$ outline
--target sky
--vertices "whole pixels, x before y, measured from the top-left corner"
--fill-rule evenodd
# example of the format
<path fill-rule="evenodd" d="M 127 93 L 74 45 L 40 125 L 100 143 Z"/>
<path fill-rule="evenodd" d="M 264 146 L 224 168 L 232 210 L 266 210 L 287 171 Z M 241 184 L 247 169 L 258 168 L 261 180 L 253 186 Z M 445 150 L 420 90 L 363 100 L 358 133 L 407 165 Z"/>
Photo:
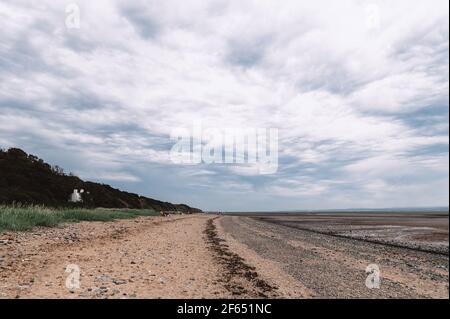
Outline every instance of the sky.
<path fill-rule="evenodd" d="M 170 202 L 184 203 L 207 210 L 269 210 L 449 206 L 449 4 L 447 0 L 411 1 L 318 0 L 314 1 L 215 0 L 163 1 L 44 1 L 0 0 L 0 148 L 18 147 L 83 178 Z M 208 128 L 278 128 L 278 170 L 271 174 L 261 174 L 250 165 L 226 165 L 217 163 L 190 165 L 171 162 L 170 152 L 175 142 L 169 138 L 175 128 L 190 128 L 197 122 Z"/>

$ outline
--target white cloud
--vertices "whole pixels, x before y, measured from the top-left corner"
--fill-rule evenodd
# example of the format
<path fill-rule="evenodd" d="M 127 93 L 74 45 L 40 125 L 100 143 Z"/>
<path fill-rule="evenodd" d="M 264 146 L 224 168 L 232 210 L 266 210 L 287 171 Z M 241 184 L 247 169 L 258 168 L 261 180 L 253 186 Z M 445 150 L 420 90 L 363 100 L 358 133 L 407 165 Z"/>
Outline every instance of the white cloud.
<path fill-rule="evenodd" d="M 14 145 L 28 148 L 45 158 L 45 149 L 77 150 L 85 166 L 71 166 L 85 172 L 87 165 L 101 165 L 90 160 L 97 157 L 111 167 L 118 181 L 133 181 L 117 174 L 123 169 L 146 164 L 149 170 L 171 168 L 168 155 L 170 130 L 175 126 L 190 127 L 195 120 L 201 120 L 204 127 L 275 127 L 279 129 L 280 162 L 278 174 L 262 179 L 249 168 L 198 167 L 201 173 L 189 177 L 177 170 L 180 179 L 209 186 L 214 194 L 220 181 L 225 181 L 235 189 L 256 190 L 260 196 L 270 196 L 274 207 L 283 207 L 283 200 L 273 199 L 272 194 L 290 194 L 300 207 L 305 196 L 327 195 L 329 202 L 319 201 L 317 205 L 338 205 L 362 199 L 360 188 L 378 189 L 377 198 L 388 205 L 392 200 L 392 189 L 403 187 L 391 181 L 395 173 L 414 170 L 413 182 L 441 204 L 448 202 L 448 196 L 435 197 L 428 185 L 448 182 L 448 166 L 442 160 L 442 152 L 448 155 L 448 1 L 374 1 L 370 3 L 355 0 L 302 2 L 296 1 L 136 1 L 80 1 L 81 29 L 65 29 L 65 1 L 3 1 L 0 5 L 0 139 L 2 145 Z M 430 172 L 430 165 L 446 178 L 432 182 L 422 177 Z M 286 180 L 306 177 L 305 185 L 286 188 Z M 197 203 L 204 207 L 212 207 L 221 201 L 216 199 Z M 432 126 L 419 127 L 418 122 L 433 120 Z M 350 173 L 371 176 L 363 182 Z M 223 184 L 222 204 L 229 201 Z M 420 161 L 416 152 L 425 152 Z"/>
<path fill-rule="evenodd" d="M 90 178 L 92 178 L 109 181 L 113 181 L 132 182 L 137 182 L 142 180 L 139 177 L 129 174 L 120 173 L 116 172 L 104 172 L 99 174 L 95 174 L 94 176 L 90 176 Z"/>

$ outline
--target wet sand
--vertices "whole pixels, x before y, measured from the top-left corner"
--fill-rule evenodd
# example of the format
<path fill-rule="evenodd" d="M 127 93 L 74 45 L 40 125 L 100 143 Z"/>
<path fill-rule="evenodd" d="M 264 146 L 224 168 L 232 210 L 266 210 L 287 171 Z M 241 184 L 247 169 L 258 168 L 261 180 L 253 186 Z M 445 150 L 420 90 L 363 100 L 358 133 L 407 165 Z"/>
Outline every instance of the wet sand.
<path fill-rule="evenodd" d="M 362 240 L 425 251 L 441 253 L 448 255 L 449 237 L 449 216 L 448 212 L 398 212 L 391 213 L 381 212 L 338 212 L 336 213 L 313 213 L 291 214 L 256 215 L 252 216 L 254 219 L 286 226 L 301 230 L 307 230 L 320 233 L 342 237 Z"/>
<path fill-rule="evenodd" d="M 276 263 L 283 272 L 293 277 L 307 289 L 309 297 L 318 298 L 448 298 L 448 214 L 440 214 L 433 216 L 420 214 L 393 216 L 346 214 L 339 215 L 333 214 L 284 215 L 224 216 L 220 221 L 226 233 L 230 234 L 234 239 L 262 258 Z M 379 266 L 381 283 L 379 289 L 368 289 L 365 284 L 367 276 L 366 267 L 371 264 Z M 441 237 L 425 236 L 437 233 L 447 235 L 445 243 Z M 424 236 L 422 241 L 418 235 Z M 418 239 L 411 241 L 411 237 Z"/>

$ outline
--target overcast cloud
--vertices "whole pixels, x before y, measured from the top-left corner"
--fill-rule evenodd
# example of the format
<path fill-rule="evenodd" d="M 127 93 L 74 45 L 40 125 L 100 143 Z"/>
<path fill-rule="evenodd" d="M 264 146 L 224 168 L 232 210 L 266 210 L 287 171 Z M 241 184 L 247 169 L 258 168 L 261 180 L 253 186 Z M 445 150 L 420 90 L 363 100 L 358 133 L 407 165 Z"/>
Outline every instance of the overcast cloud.
<path fill-rule="evenodd" d="M 423 1 L 365 1 L 361 0 L 325 1 L 174 1 L 74 1 L 80 8 L 80 29 L 66 29 L 66 1 L 41 1 L 1 0 L 0 5 L 0 147 L 19 147 L 86 179 L 108 183 L 116 187 L 164 200 L 180 202 L 211 210 L 255 210 L 414 206 L 449 206 L 449 5 L 447 0 Z M 259 175 L 245 167 L 217 165 L 175 165 L 169 161 L 170 134 L 173 127 L 190 127 L 199 119 L 205 127 L 274 127 L 279 129 L 279 168 L 275 175 Z"/>

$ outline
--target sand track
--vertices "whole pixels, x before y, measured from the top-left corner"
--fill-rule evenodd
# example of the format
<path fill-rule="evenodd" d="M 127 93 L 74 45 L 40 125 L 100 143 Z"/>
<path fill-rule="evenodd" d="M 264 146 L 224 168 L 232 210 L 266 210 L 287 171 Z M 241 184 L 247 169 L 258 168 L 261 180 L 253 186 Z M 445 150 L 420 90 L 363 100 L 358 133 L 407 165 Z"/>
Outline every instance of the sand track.
<path fill-rule="evenodd" d="M 143 217 L 132 220 L 123 220 L 105 223 L 97 222 L 86 222 L 68 225 L 62 228 L 54 229 L 40 228 L 28 233 L 9 233 L 1 237 L 9 243 L 0 246 L 0 254 L 3 258 L 1 272 L 0 297 L 15 298 L 138 298 L 209 298 L 226 297 L 230 294 L 218 281 L 220 272 L 204 239 L 203 233 L 207 220 L 211 217 L 199 215 L 175 217 Z M 66 286 L 66 279 L 71 274 L 64 271 L 69 264 L 79 265 L 80 271 L 80 289 L 69 290 Z"/>

